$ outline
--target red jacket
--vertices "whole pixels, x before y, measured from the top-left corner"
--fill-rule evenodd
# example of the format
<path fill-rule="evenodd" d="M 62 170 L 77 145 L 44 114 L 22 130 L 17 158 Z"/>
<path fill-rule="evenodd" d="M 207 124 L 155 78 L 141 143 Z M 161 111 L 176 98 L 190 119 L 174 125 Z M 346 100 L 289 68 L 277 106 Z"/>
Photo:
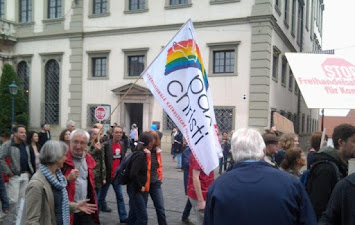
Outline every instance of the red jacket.
<path fill-rule="evenodd" d="M 93 158 L 90 154 L 86 154 L 85 158 L 88 168 L 89 183 L 88 185 L 90 193 L 88 193 L 91 197 L 89 203 L 92 203 L 97 205 L 97 201 L 96 197 L 95 188 L 94 176 L 93 169 L 95 168 L 96 164 L 95 160 Z M 63 173 L 65 177 L 67 177 L 71 171 L 71 170 L 75 168 L 73 161 L 73 158 L 70 150 L 68 150 L 66 155 L 67 159 L 64 164 L 63 169 Z M 69 202 L 74 202 L 75 188 L 75 180 L 71 180 L 73 181 L 68 181 L 68 184 L 66 188 L 68 193 Z M 94 222 L 98 224 L 100 224 L 98 212 L 96 211 L 94 215 Z M 71 214 L 70 219 L 71 225 L 73 225 L 74 214 Z"/>

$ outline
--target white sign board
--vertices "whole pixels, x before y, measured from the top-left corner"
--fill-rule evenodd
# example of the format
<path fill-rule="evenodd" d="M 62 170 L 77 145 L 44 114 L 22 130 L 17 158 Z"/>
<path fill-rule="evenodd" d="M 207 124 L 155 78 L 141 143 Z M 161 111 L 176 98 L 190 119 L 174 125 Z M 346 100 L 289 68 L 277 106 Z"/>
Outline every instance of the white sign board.
<path fill-rule="evenodd" d="M 355 62 L 335 55 L 319 54 L 287 53 L 286 54 L 287 59 L 300 90 L 307 104 L 308 108 L 321 108 L 344 109 L 355 108 Z"/>

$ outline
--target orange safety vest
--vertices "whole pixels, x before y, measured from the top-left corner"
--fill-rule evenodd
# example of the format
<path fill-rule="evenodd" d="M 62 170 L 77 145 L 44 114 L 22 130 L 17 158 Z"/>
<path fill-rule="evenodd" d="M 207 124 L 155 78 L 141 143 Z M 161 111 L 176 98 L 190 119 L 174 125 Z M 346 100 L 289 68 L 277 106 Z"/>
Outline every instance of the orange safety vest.
<path fill-rule="evenodd" d="M 151 154 L 146 154 L 147 164 L 147 180 L 145 186 L 145 191 L 148 192 L 149 192 L 150 185 L 150 181 L 151 163 Z M 157 149 L 156 156 L 157 154 L 158 167 L 157 172 L 159 181 L 163 179 L 162 166 L 161 149 Z"/>

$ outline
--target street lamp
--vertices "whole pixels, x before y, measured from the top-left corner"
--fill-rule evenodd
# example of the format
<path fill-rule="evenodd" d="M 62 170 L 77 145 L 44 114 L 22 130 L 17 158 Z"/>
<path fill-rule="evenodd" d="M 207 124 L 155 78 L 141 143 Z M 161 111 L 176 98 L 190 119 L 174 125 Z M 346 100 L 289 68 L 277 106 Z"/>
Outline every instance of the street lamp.
<path fill-rule="evenodd" d="M 14 117 L 15 105 L 15 96 L 16 96 L 18 91 L 18 87 L 15 83 L 15 81 L 11 81 L 13 82 L 9 85 L 9 91 L 11 95 L 11 135 L 13 132 Z"/>

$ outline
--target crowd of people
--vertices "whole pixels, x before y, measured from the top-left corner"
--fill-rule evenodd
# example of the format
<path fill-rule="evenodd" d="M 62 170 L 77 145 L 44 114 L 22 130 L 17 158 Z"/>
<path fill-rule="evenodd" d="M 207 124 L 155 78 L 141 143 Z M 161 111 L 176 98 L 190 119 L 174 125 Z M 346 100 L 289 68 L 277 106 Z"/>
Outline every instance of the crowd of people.
<path fill-rule="evenodd" d="M 68 120 L 66 129 L 61 132 L 58 141 L 52 139 L 49 124 L 42 124 L 40 132 L 31 131 L 27 133 L 25 127 L 21 125 L 14 126 L 12 138 L 0 147 L 0 198 L 4 215 L 3 224 L 30 224 L 53 225 L 100 224 L 100 212 L 112 212 L 105 200 L 109 189 L 112 185 L 116 198 L 119 223 L 136 224 L 148 224 L 147 204 L 149 196 L 153 202 L 159 225 L 167 224 L 162 186 L 163 173 L 161 141 L 162 136 L 159 125 L 152 124 L 151 129 L 138 135 L 138 128 L 136 124 L 132 124 L 129 136 L 124 133 L 124 129 L 116 124 L 104 135 L 102 124 L 96 124 L 88 130 L 76 129 L 74 121 Z M 312 224 L 355 224 L 355 175 L 348 175 L 348 160 L 355 157 L 355 126 L 343 124 L 335 128 L 332 136 L 334 147 L 326 146 L 327 136 L 321 144 L 322 132 L 315 132 L 310 139 L 311 148 L 307 157 L 304 150 L 299 147 L 299 137 L 295 134 L 280 134 L 274 127 L 262 134 L 251 128 L 240 129 L 229 133 L 223 131 L 220 140 L 222 151 L 218 172 L 220 176 L 215 180 L 214 171 L 205 174 L 180 131 L 176 127 L 171 134 L 171 152 L 173 159 L 177 158 L 177 170 L 183 172 L 185 193 L 188 197 L 181 219 L 184 224 L 192 224 L 189 211 L 193 210 L 197 224 Z M 120 182 L 115 182 L 117 170 L 125 157 L 130 158 L 127 188 L 129 212 L 126 208 Z M 258 216 L 250 216 L 253 211 Z"/>

